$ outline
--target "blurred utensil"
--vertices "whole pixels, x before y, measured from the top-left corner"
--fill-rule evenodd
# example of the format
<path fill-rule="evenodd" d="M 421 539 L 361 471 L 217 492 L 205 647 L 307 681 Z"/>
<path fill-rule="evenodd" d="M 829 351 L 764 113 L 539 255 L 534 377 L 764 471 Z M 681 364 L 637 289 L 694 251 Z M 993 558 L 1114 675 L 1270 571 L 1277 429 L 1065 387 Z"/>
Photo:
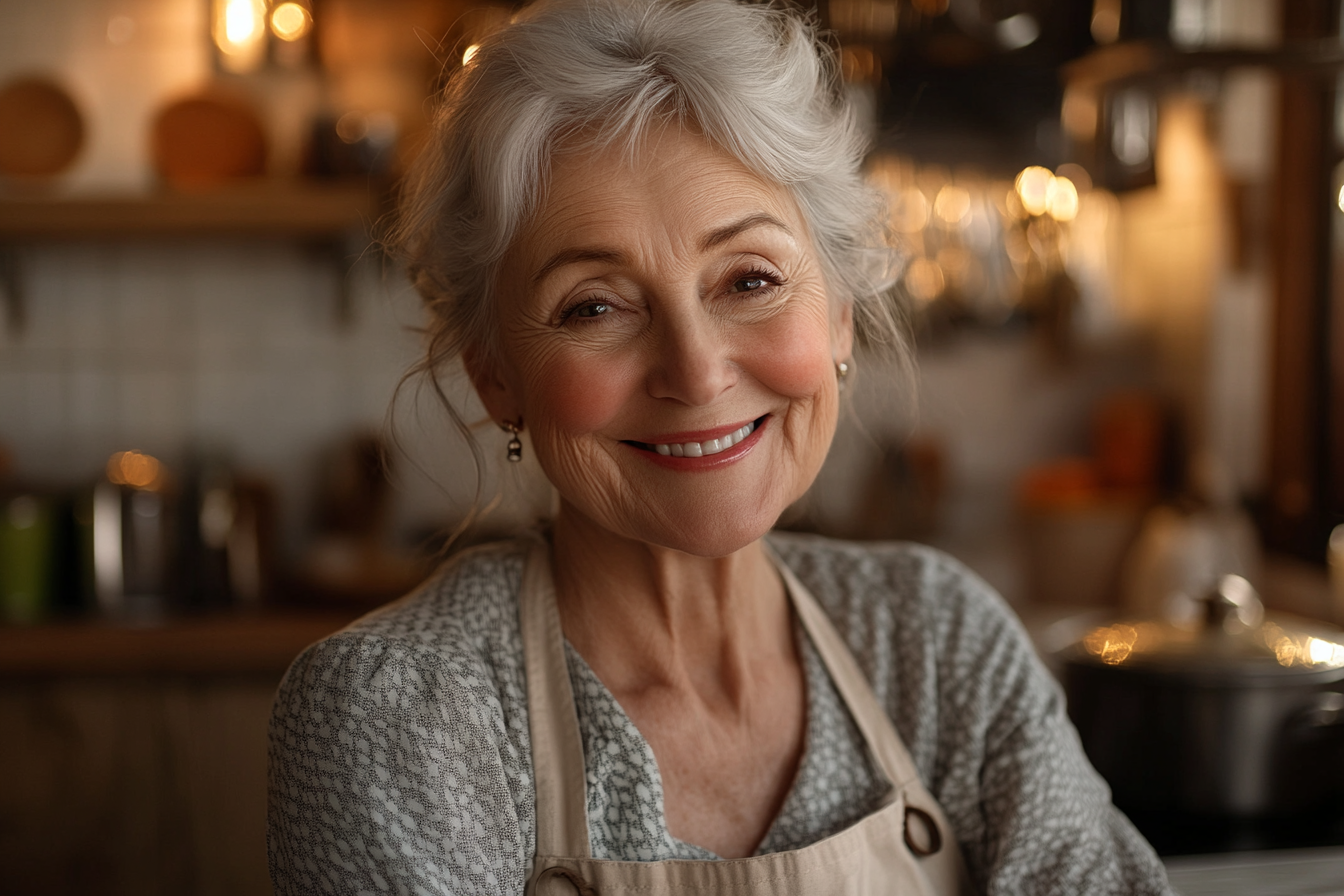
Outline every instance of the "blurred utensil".
<path fill-rule="evenodd" d="M 108 461 L 105 478 L 93 488 L 90 539 L 94 594 L 99 611 L 109 616 L 138 618 L 158 616 L 165 612 L 170 589 L 171 539 L 170 503 L 167 499 L 167 472 L 157 459 L 136 450 L 115 453 Z"/>
<path fill-rule="evenodd" d="M 20 491 L 0 500 L 0 619 L 9 622 L 34 622 L 46 612 L 52 601 L 55 524 L 53 502 L 41 495 L 27 491 Z"/>

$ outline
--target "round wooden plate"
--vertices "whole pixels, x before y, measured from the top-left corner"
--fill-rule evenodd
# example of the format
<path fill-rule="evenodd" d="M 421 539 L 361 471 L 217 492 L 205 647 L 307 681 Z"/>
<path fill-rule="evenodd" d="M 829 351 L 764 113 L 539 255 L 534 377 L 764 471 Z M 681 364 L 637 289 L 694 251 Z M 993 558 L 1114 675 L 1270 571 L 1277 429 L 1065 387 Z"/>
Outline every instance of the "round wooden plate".
<path fill-rule="evenodd" d="M 58 174 L 73 163 L 84 143 L 84 126 L 82 118 L 72 98 L 57 84 L 40 76 L 27 76 L 10 80 L 0 88 L 0 174 L 18 177 L 42 178 Z"/>

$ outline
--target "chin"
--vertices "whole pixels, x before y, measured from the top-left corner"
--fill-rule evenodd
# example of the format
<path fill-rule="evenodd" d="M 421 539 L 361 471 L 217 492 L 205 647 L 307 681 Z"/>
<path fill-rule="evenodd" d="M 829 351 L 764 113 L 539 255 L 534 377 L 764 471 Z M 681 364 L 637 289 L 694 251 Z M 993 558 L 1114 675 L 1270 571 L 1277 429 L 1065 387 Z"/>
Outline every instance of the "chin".
<path fill-rule="evenodd" d="M 729 556 L 751 545 L 769 531 L 769 526 L 749 536 L 738 533 L 720 536 L 703 536 L 666 539 L 658 542 L 650 541 L 648 543 L 689 555 L 709 559 Z"/>
<path fill-rule="evenodd" d="M 768 533 L 788 505 L 784 503 L 776 510 L 758 509 L 746 512 L 723 509 L 713 515 L 700 512 L 678 515 L 695 520 L 694 525 L 666 519 L 634 527 L 637 531 L 631 534 L 636 539 L 687 554 L 706 558 L 725 557 L 742 550 Z"/>

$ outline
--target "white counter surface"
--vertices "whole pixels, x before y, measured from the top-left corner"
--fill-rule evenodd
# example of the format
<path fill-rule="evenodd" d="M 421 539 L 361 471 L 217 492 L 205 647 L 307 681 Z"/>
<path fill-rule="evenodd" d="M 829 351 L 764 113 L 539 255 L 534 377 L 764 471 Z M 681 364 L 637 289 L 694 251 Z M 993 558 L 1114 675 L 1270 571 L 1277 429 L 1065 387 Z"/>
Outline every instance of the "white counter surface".
<path fill-rule="evenodd" d="M 1171 884 L 1181 896 L 1344 896 L 1344 846 L 1322 848 L 1172 857 L 1164 860 Z"/>

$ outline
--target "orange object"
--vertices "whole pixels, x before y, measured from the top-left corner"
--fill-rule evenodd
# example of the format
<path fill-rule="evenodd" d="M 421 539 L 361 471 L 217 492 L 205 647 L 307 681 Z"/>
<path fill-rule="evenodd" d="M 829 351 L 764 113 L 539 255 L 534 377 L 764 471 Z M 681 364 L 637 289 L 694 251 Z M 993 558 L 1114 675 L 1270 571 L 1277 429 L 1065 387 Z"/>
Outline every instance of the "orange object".
<path fill-rule="evenodd" d="M 1088 459 L 1063 459 L 1029 469 L 1021 475 L 1018 485 L 1018 494 L 1021 505 L 1027 508 L 1047 508 L 1096 503 L 1102 495 L 1102 487 L 1096 465 Z"/>
<path fill-rule="evenodd" d="M 180 99 L 164 107 L 155 118 L 152 129 L 152 151 L 155 168 L 168 184 L 179 189 L 197 189 L 213 187 L 235 179 L 259 176 L 265 172 L 266 140 L 261 123 L 251 106 L 242 98 L 210 91 Z"/>

